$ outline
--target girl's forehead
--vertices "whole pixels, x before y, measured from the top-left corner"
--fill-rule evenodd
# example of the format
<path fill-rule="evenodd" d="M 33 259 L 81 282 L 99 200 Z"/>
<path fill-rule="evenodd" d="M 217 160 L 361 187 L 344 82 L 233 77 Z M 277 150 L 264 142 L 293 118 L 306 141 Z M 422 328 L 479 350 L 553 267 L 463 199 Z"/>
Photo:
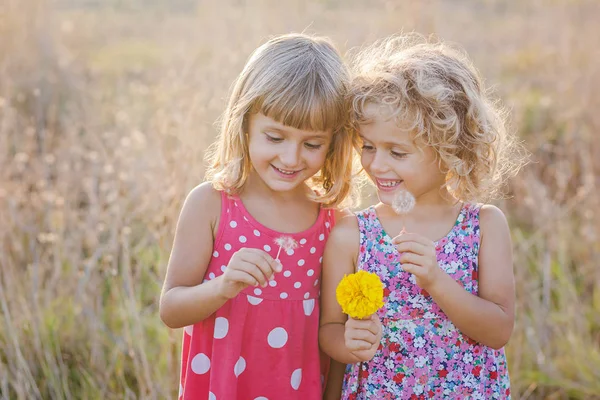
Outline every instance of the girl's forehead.
<path fill-rule="evenodd" d="M 275 133 L 279 133 L 285 135 L 298 135 L 304 137 L 327 139 L 331 138 L 332 134 L 332 130 L 321 130 L 301 129 L 286 125 L 262 113 L 258 112 L 250 116 L 251 124 L 262 130 L 268 130 Z"/>

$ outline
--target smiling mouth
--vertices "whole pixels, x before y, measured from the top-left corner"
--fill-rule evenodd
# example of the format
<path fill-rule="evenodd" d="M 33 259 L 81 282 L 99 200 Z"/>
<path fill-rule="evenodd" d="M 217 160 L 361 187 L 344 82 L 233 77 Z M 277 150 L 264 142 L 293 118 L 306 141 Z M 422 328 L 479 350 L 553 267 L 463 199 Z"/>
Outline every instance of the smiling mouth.
<path fill-rule="evenodd" d="M 273 166 L 275 165 L 270 165 L 280 174 L 288 177 L 292 177 L 296 175 L 300 172 L 303 170 L 289 170 L 283 169 Z"/>
<path fill-rule="evenodd" d="M 393 190 L 399 186 L 403 181 L 404 180 L 375 179 L 375 180 L 377 187 L 383 190 Z"/>

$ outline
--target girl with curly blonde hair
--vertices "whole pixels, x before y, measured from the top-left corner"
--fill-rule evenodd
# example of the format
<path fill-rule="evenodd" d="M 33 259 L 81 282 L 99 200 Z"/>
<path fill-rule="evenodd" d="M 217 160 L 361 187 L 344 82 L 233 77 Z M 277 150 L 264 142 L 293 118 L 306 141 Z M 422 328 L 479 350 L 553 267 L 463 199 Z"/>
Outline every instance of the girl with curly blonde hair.
<path fill-rule="evenodd" d="M 184 329 L 179 399 L 321 399 L 328 362 L 318 347 L 319 298 L 322 258 L 325 243 L 337 217 L 343 214 L 337 209 L 351 194 L 354 131 L 349 129 L 347 95 L 349 75 L 338 52 L 327 39 L 301 34 L 274 37 L 254 51 L 234 84 L 218 138 L 207 154 L 207 181 L 191 191 L 186 200 L 179 220 L 160 301 L 160 315 L 167 327 Z"/>
<path fill-rule="evenodd" d="M 341 389 L 343 399 L 388 399 L 439 398 L 504 399 L 511 397 L 504 346 L 510 338 L 513 327 L 515 294 L 511 240 L 506 218 L 499 208 L 481 202 L 497 194 L 505 179 L 516 171 L 521 164 L 515 156 L 516 143 L 505 127 L 505 117 L 498 105 L 490 100 L 479 74 L 464 53 L 441 42 L 428 41 L 414 35 L 384 39 L 359 53 L 354 62 L 354 76 L 350 91 L 355 126 L 360 135 L 362 167 L 376 187 L 380 203 L 341 221 L 332 232 L 325 252 L 320 339 L 322 349 L 335 360 L 347 366 L 343 380 L 339 371 L 330 375 Z M 384 284 L 384 306 L 374 314 L 364 319 L 347 318 L 335 300 L 336 287 L 344 275 L 361 270 L 377 274 Z"/>

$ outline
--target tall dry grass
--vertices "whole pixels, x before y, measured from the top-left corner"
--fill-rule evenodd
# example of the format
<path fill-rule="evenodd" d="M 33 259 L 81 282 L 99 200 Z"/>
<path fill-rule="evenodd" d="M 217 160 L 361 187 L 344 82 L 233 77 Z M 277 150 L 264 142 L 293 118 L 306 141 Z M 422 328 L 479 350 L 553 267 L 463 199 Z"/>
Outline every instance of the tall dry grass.
<path fill-rule="evenodd" d="M 162 1 L 82 1 L 6 0 L 0 5 L 0 291 L 0 399 L 154 399 L 172 397 L 177 390 L 180 332 L 170 332 L 158 319 L 157 302 L 178 210 L 187 191 L 202 179 L 202 153 L 215 134 L 213 124 L 224 106 L 228 87 L 251 51 L 271 34 L 307 30 L 331 36 L 343 50 L 404 29 L 435 34 L 463 45 L 513 113 L 513 123 L 531 152 L 533 161 L 511 185 L 513 199 L 499 203 L 510 217 L 515 245 L 515 267 L 518 289 L 518 317 L 508 351 L 515 398 L 600 398 L 600 195 L 599 191 L 600 143 L 595 137 L 600 130 L 600 75 L 598 47 L 600 8 L 596 0 L 482 1 L 450 0 L 407 2 L 349 0 L 224 2 Z"/>

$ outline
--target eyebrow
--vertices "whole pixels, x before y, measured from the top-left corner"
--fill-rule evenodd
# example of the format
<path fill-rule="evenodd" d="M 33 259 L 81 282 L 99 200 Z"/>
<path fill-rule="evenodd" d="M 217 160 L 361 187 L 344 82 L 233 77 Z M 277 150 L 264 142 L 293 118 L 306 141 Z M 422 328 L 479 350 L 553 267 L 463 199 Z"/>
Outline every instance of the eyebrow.
<path fill-rule="evenodd" d="M 286 127 L 281 127 L 276 125 L 270 124 L 266 124 L 263 129 L 274 131 L 282 134 L 286 134 L 290 133 L 284 128 Z M 304 139 L 319 139 L 326 140 L 329 138 L 325 135 L 321 134 L 314 134 L 316 135 L 311 135 Z"/>
<path fill-rule="evenodd" d="M 413 146 L 409 143 L 405 142 L 393 142 L 387 141 L 382 143 L 384 145 L 392 147 L 397 146 L 406 148 L 410 148 Z M 369 140 L 362 135 L 359 135 L 361 140 L 370 142 L 370 140 Z"/>

